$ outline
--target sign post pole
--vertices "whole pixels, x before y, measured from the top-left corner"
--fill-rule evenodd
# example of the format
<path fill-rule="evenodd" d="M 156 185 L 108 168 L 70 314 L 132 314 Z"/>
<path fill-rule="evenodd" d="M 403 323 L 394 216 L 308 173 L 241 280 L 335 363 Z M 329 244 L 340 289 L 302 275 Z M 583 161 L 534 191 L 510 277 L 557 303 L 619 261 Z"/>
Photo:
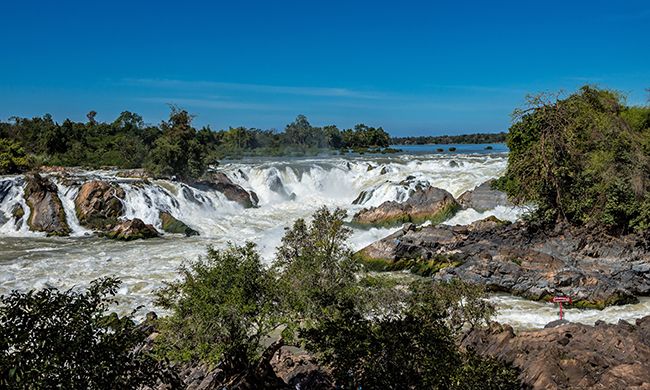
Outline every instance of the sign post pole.
<path fill-rule="evenodd" d="M 552 301 L 559 304 L 559 316 L 561 321 L 563 318 L 563 303 L 567 303 L 571 305 L 572 301 L 571 297 L 565 296 L 557 296 L 552 298 Z"/>

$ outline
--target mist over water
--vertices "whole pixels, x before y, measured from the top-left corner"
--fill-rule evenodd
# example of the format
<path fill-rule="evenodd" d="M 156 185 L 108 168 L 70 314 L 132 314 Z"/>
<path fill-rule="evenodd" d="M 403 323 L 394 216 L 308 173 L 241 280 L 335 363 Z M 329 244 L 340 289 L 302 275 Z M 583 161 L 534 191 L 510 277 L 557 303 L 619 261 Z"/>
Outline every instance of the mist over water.
<path fill-rule="evenodd" d="M 129 311 L 138 306 L 144 306 L 142 312 L 154 309 L 152 293 L 165 281 L 177 278 L 177 267 L 184 261 L 190 261 L 205 253 L 206 246 L 223 247 L 229 242 L 240 244 L 250 241 L 256 243 L 264 259 L 270 262 L 286 228 L 298 218 L 308 218 L 321 206 L 340 207 L 348 211 L 348 218 L 364 207 L 376 206 L 387 200 L 405 201 L 415 183 L 426 183 L 446 190 L 456 197 L 489 179 L 498 177 L 505 170 L 507 158 L 505 154 L 420 154 L 406 155 L 310 158 L 290 159 L 257 159 L 226 163 L 219 167 L 231 180 L 259 196 L 259 207 L 246 209 L 228 200 L 219 192 L 194 188 L 178 182 L 159 180 L 146 183 L 140 180 L 119 178 L 111 171 L 79 172 L 76 183 L 54 177 L 73 234 L 69 238 L 47 238 L 41 233 L 29 232 L 25 222 L 16 227 L 10 217 L 13 204 L 21 204 L 26 213 L 23 221 L 27 221 L 29 210 L 22 197 L 24 180 L 18 176 L 0 178 L 0 295 L 15 289 L 23 290 L 46 287 L 68 288 L 87 285 L 90 280 L 107 275 L 117 276 L 124 282 L 119 292 L 120 310 Z M 167 211 L 199 232 L 201 236 L 188 238 L 169 234 L 160 239 L 122 242 L 93 237 L 90 232 L 79 225 L 74 210 L 74 201 L 80 182 L 96 178 L 119 182 L 126 194 L 124 201 L 125 218 L 138 218 L 160 229 L 159 211 Z M 530 302 L 507 296 L 498 296 L 494 298 L 501 310 L 498 318 L 524 328 L 541 326 L 558 317 L 552 305 Z M 491 215 L 513 221 L 520 217 L 524 209 L 498 206 L 495 210 L 480 213 L 472 209 L 462 210 L 446 224 L 467 224 Z M 592 323 L 599 318 L 615 322 L 622 315 L 640 316 L 650 311 L 650 303 L 643 300 L 641 306 L 630 306 L 628 310 L 583 311 L 575 314 L 574 320 Z M 355 229 L 349 242 L 353 249 L 359 249 L 391 233 L 397 229 Z M 359 197 L 360 204 L 352 204 Z"/>

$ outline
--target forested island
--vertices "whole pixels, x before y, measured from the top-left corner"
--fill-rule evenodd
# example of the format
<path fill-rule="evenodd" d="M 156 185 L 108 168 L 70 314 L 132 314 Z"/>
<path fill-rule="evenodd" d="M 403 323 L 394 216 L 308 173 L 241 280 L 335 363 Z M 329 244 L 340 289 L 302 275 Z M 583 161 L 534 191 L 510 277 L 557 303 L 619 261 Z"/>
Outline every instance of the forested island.
<path fill-rule="evenodd" d="M 513 204 L 531 206 L 523 221 L 512 223 L 489 217 L 466 226 L 439 226 L 425 213 L 454 214 L 463 202 L 480 201 L 477 190 L 459 202 L 433 186 L 415 190 L 443 199 L 434 206 L 427 197 L 387 202 L 360 211 L 356 216 L 373 215 L 365 220 L 378 226 L 387 221 L 408 223 L 391 235 L 355 253 L 348 245 L 351 229 L 344 210 L 321 208 L 308 220 L 298 219 L 288 226 L 269 266 L 262 261 L 254 242 L 207 249 L 204 257 L 190 260 L 179 269 L 179 277 L 156 292 L 156 305 L 168 315 L 150 314 L 139 324 L 132 315 L 111 314 L 120 281 L 112 277 L 95 280 L 87 290 L 60 291 L 53 287 L 3 296 L 0 308 L 0 386 L 11 388 L 156 388 L 211 388 L 416 389 L 627 388 L 650 382 L 650 317 L 611 325 L 599 321 L 593 326 L 555 322 L 540 330 L 516 333 L 509 325 L 492 323 L 496 309 L 487 299 L 489 291 L 504 292 L 543 302 L 556 295 L 574 296 L 576 304 L 593 308 L 633 303 L 650 295 L 650 253 L 647 237 L 650 220 L 650 106 L 629 106 L 617 92 L 586 86 L 568 96 L 542 95 L 531 97 L 524 108 L 517 109 L 506 139 L 510 151 L 504 176 L 486 184 L 483 193 L 505 197 Z M 207 154 L 187 112 L 178 109 L 159 127 L 131 126 L 133 139 L 142 140 L 153 131 L 145 159 L 137 161 L 162 175 L 197 176 Z M 18 169 L 30 155 L 64 159 L 83 152 L 81 139 L 69 138 L 59 149 L 46 150 L 39 132 L 23 130 L 14 133 L 33 136 L 34 147 L 10 131 L 16 124 L 3 126 L 11 169 Z M 371 146 L 387 140 L 378 129 L 358 127 L 348 134 L 365 134 Z M 306 133 L 291 133 L 301 117 L 286 129 L 307 146 Z M 180 164 L 172 161 L 180 149 L 190 154 Z M 432 224 L 415 225 L 425 218 Z M 131 161 L 124 154 L 116 161 Z M 409 270 L 410 274 L 384 271 Z"/>
<path fill-rule="evenodd" d="M 479 144 L 502 143 L 506 142 L 506 132 L 500 132 L 496 133 L 478 133 L 455 135 L 432 136 L 396 137 L 391 138 L 391 144 L 396 145 L 413 145 L 436 144 Z"/>

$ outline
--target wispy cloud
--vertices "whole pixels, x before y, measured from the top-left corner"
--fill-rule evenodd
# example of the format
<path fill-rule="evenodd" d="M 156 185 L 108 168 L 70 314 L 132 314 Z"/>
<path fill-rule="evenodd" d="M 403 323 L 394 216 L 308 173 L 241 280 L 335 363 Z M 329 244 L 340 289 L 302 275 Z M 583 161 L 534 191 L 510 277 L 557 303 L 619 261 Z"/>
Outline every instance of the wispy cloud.
<path fill-rule="evenodd" d="M 264 104 L 245 102 L 204 98 L 200 98 L 196 99 L 192 98 L 166 97 L 144 97 L 135 99 L 144 102 L 162 104 L 172 104 L 191 107 L 196 107 L 231 110 L 249 110 L 266 111 L 271 110 L 276 111 L 282 109 L 281 106 L 270 104 Z"/>
<path fill-rule="evenodd" d="M 127 79 L 121 80 L 127 84 L 159 89 L 171 89 L 187 91 L 238 91 L 271 94 L 281 94 L 303 96 L 372 99 L 381 98 L 383 94 L 349 89 L 345 88 L 320 87 L 302 86 L 290 86 L 224 82 L 210 81 L 193 81 L 173 79 L 155 79 L 140 78 L 136 79 Z"/>
<path fill-rule="evenodd" d="M 506 86 L 502 87 L 493 86 L 477 85 L 446 84 L 430 84 L 426 86 L 428 87 L 436 89 L 450 89 L 468 91 L 478 92 L 495 93 L 508 93 L 517 94 L 526 93 L 526 89 L 517 87 L 510 87 Z"/>

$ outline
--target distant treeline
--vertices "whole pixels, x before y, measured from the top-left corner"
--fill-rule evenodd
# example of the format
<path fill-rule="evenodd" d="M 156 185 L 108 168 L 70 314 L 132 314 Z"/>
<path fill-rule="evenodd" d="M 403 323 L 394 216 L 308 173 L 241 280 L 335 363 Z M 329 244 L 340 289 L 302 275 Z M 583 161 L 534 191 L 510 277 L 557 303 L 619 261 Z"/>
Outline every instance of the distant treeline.
<path fill-rule="evenodd" d="M 391 144 L 396 145 L 406 145 L 439 144 L 477 144 L 500 143 L 506 142 L 506 132 L 500 132 L 498 133 L 482 133 L 458 135 L 430 136 L 406 137 L 395 137 L 391 138 Z"/>
<path fill-rule="evenodd" d="M 197 129 L 192 125 L 192 116 L 186 111 L 172 107 L 169 119 L 157 125 L 145 124 L 140 115 L 126 111 L 122 113 L 112 122 L 98 122 L 94 111 L 88 113 L 86 122 L 77 122 L 67 119 L 61 123 L 55 122 L 50 114 L 29 119 L 15 117 L 6 122 L 0 122 L 0 174 L 21 172 L 32 166 L 49 165 L 96 167 L 146 168 L 155 175 L 193 178 L 201 175 L 209 165 L 221 159 L 253 155 L 296 155 L 315 154 L 327 149 L 366 151 L 377 151 L 390 145 L 390 136 L 382 129 L 359 124 L 350 129 L 340 130 L 334 125 L 320 127 L 312 126 L 304 115 L 300 115 L 281 132 L 254 128 L 238 127 L 215 131 L 208 126 Z"/>

